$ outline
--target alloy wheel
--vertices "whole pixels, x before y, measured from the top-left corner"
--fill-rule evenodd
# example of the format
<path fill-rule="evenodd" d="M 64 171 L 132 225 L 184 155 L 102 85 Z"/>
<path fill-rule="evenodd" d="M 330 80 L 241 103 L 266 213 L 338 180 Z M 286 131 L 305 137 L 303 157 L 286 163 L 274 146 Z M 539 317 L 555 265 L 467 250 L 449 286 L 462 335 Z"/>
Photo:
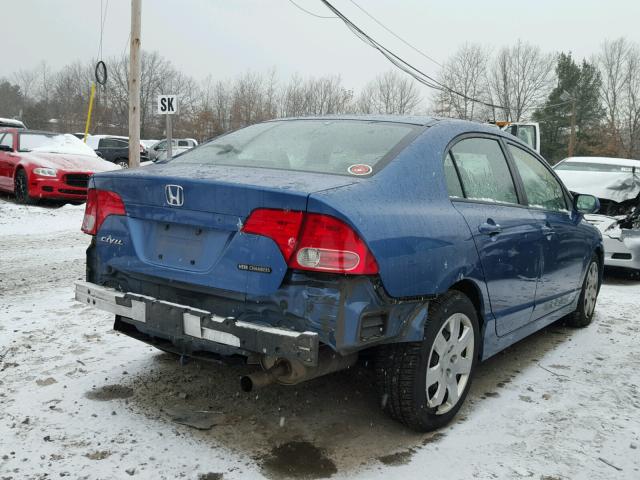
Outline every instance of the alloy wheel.
<path fill-rule="evenodd" d="M 589 267 L 587 274 L 585 283 L 584 302 L 584 312 L 585 316 L 590 317 L 593 313 L 595 308 L 598 290 L 598 266 L 596 262 L 592 262 Z"/>
<path fill-rule="evenodd" d="M 437 409 L 436 414 L 441 415 L 446 413 L 456 405 L 468 382 L 474 358 L 475 333 L 470 319 L 464 313 L 455 313 L 444 322 L 431 347 L 428 360 L 426 378 L 426 387 L 427 403 L 429 407 Z"/>

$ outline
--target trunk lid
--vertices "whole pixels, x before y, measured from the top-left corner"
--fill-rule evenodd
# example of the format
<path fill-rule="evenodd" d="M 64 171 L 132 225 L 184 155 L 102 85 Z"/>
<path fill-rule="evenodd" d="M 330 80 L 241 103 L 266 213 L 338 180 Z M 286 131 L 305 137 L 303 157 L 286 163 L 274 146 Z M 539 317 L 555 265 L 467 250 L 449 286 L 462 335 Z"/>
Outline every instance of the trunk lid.
<path fill-rule="evenodd" d="M 287 265 L 277 245 L 269 238 L 240 232 L 249 214 L 257 207 L 306 211 L 308 197 L 311 193 L 346 186 L 359 180 L 350 177 L 302 172 L 236 167 L 163 164 L 127 171 L 111 172 L 94 176 L 92 182 L 95 188 L 113 191 L 121 196 L 127 211 L 127 217 L 108 217 L 97 235 L 98 254 L 103 258 L 102 267 L 132 274 L 136 273 L 173 281 L 253 295 L 268 295 L 278 289 L 287 270 Z M 169 204 L 177 196 L 179 201 Z M 182 194 L 176 193 L 179 186 Z M 118 240 L 109 243 L 109 238 Z"/>

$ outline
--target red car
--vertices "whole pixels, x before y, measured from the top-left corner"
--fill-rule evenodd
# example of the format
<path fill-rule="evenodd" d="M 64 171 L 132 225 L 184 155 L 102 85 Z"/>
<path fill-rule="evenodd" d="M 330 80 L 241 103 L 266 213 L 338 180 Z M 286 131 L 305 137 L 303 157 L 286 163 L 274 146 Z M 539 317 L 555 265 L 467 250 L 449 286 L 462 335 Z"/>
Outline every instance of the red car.
<path fill-rule="evenodd" d="M 87 183 L 91 174 L 121 168 L 102 159 L 89 147 L 72 135 L 12 128 L 0 128 L 0 190 L 15 194 L 16 199 L 22 203 L 35 203 L 42 198 L 76 201 L 86 201 Z"/>

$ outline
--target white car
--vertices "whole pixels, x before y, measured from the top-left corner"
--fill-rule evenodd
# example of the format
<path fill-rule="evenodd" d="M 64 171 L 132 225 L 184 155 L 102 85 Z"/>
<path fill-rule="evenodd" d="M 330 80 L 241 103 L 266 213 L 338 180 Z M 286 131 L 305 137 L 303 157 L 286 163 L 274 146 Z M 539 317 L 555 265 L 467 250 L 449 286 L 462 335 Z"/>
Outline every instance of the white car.
<path fill-rule="evenodd" d="M 191 138 L 175 139 L 172 139 L 172 155 L 174 156 L 184 152 L 198 145 L 197 140 Z M 149 158 L 153 161 L 162 160 L 166 159 L 167 153 L 167 138 L 158 142 L 149 149 Z"/>
<path fill-rule="evenodd" d="M 571 192 L 594 195 L 600 200 L 601 207 L 598 214 L 585 215 L 585 219 L 598 228 L 602 232 L 605 251 L 605 265 L 633 269 L 640 272 L 640 160 L 600 157 L 570 157 L 557 164 L 554 168 L 556 172 Z"/>
<path fill-rule="evenodd" d="M 154 145 L 160 141 L 156 139 L 150 139 L 148 140 L 142 140 L 140 141 L 143 146 L 144 146 L 146 150 L 148 150 Z"/>

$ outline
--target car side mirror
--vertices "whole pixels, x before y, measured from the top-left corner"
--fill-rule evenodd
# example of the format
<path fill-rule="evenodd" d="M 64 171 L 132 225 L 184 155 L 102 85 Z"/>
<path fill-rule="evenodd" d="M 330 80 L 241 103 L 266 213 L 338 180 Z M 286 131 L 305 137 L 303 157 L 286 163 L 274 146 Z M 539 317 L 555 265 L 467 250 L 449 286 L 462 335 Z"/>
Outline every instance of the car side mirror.
<path fill-rule="evenodd" d="M 95 153 L 96 153 L 98 157 L 103 158 L 104 158 L 104 157 L 103 153 L 99 151 L 95 151 Z"/>
<path fill-rule="evenodd" d="M 600 203 L 597 197 L 592 195 L 584 194 L 579 194 L 574 197 L 574 207 L 578 212 L 586 214 L 595 213 L 600 209 Z"/>
<path fill-rule="evenodd" d="M 7 145 L 1 145 L 0 143 L 0 151 L 11 152 L 13 151 L 13 148 L 11 146 Z"/>

